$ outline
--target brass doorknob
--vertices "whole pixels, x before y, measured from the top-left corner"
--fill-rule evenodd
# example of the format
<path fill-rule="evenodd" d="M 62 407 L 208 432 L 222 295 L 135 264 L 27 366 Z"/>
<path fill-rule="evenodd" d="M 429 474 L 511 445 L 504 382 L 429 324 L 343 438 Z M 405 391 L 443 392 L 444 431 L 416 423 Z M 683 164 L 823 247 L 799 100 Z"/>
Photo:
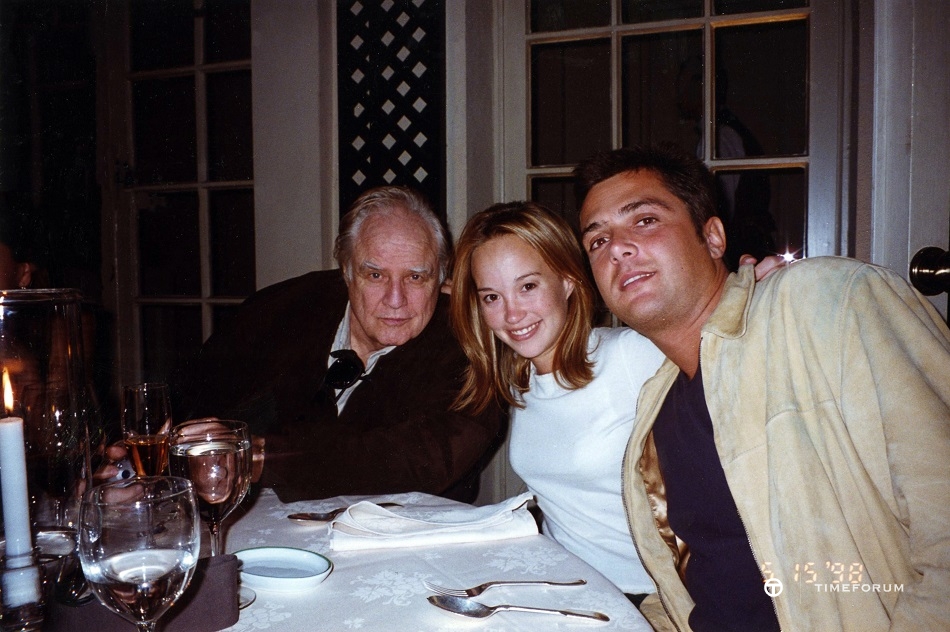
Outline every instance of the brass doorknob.
<path fill-rule="evenodd" d="M 911 260 L 909 275 L 912 285 L 924 295 L 932 296 L 945 292 L 950 292 L 950 253 L 937 247 L 925 247 L 918 251 Z"/>

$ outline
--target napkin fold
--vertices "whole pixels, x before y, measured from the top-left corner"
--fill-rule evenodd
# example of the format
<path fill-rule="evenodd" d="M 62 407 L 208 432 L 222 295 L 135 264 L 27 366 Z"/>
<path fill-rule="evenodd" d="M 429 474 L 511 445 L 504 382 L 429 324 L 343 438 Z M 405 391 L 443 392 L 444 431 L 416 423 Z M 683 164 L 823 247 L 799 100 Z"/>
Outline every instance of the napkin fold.
<path fill-rule="evenodd" d="M 533 496 L 529 493 L 525 493 L 497 504 L 478 507 L 463 505 L 456 507 L 415 505 L 391 511 L 368 501 L 357 502 L 329 523 L 330 545 L 333 550 L 340 551 L 380 548 L 392 548 L 487 541 L 528 536 L 538 533 L 537 524 L 526 506 Z"/>

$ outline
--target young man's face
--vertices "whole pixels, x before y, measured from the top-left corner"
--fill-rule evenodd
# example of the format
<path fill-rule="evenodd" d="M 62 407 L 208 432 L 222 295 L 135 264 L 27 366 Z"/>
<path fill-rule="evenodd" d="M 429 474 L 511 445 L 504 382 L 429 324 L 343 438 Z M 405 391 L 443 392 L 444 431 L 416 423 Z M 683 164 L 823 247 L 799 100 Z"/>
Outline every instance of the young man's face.
<path fill-rule="evenodd" d="M 390 215 L 369 217 L 362 226 L 354 248 L 352 264 L 352 280 L 348 280 L 348 291 L 351 309 L 350 335 L 352 348 L 365 360 L 368 354 L 388 346 L 404 344 L 421 333 L 434 313 L 439 292 L 437 247 L 430 231 L 420 218 L 401 212 Z"/>
<path fill-rule="evenodd" d="M 647 170 L 620 173 L 595 185 L 585 198 L 580 214 L 582 242 L 588 255 L 597 285 L 609 309 L 627 324 L 645 335 L 669 327 L 679 327 L 700 317 L 710 299 L 710 288 L 721 280 L 721 258 L 725 245 L 721 222 L 716 218 L 709 220 L 704 228 L 705 242 L 697 233 L 685 203 L 667 189 L 658 175 Z"/>

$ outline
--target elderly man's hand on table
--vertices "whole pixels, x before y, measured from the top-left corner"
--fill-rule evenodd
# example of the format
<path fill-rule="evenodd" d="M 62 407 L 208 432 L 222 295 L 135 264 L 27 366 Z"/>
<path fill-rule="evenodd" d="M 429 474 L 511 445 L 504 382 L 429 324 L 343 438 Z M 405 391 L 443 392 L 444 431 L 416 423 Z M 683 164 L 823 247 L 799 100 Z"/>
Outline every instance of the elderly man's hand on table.
<path fill-rule="evenodd" d="M 129 454 L 124 441 L 119 440 L 106 448 L 103 461 L 93 475 L 93 480 L 97 485 L 119 477 L 125 468 L 121 467 L 127 461 Z M 265 438 L 252 435 L 251 440 L 252 461 L 251 482 L 255 483 L 259 481 L 263 471 Z M 187 430 L 187 436 L 198 436 L 210 429 L 224 427 L 216 422 L 218 418 L 201 418 L 188 421 L 197 422 L 203 421 L 207 423 L 192 423 Z"/>
<path fill-rule="evenodd" d="M 93 480 L 95 484 L 100 484 L 119 477 L 124 469 L 119 467 L 121 463 L 128 458 L 128 451 L 124 441 L 120 440 L 105 448 L 102 462 L 99 467 L 93 474 Z"/>

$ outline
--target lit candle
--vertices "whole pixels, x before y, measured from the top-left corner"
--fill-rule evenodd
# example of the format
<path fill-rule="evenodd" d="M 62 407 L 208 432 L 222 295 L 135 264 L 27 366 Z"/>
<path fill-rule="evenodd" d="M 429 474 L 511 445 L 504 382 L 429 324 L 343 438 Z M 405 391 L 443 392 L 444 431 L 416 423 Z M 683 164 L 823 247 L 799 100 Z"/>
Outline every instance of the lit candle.
<path fill-rule="evenodd" d="M 10 416 L 0 420 L 0 489 L 4 519 L 5 543 L 5 566 L 2 579 L 3 604 L 9 609 L 40 601 L 40 576 L 32 556 L 32 546 L 27 485 L 23 418 Z M 11 415 L 14 407 L 12 389 L 8 373 L 4 367 L 2 375 L 4 405 L 6 414 Z"/>
<path fill-rule="evenodd" d="M 32 554 L 32 547 L 27 484 L 23 418 L 10 416 L 0 420 L 0 488 L 2 495 L 3 520 L 6 544 L 5 555 L 7 559 Z M 8 415 L 13 411 L 13 397 L 8 373 L 4 368 L 2 377 L 5 409 Z"/>

